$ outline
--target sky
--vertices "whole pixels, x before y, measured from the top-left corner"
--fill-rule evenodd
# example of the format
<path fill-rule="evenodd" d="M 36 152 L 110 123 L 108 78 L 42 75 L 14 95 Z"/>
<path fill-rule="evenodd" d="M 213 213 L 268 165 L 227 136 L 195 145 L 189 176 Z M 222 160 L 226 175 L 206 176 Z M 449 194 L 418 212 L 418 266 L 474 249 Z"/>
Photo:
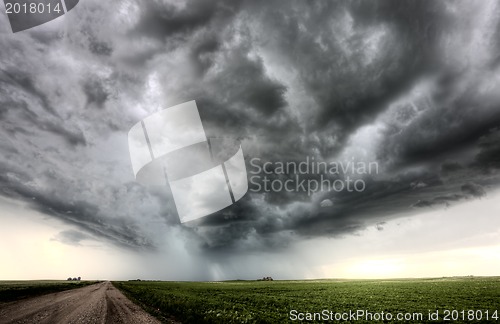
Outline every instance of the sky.
<path fill-rule="evenodd" d="M 85 279 L 227 280 L 272 277 L 276 279 L 428 277 L 464 275 L 499 275 L 500 271 L 500 60 L 500 4 L 496 1 L 211 1 L 112 1 L 83 0 L 67 14 L 42 25 L 14 34 L 3 9 L 0 21 L 0 279 L 62 279 L 79 276 Z M 222 140 L 226 146 L 243 148 L 250 190 L 236 203 L 195 222 L 181 223 L 170 188 L 144 185 L 134 179 L 127 134 L 135 124 L 160 110 L 195 99 L 206 136 Z M 347 179 L 362 181 L 364 190 L 263 190 L 263 177 L 275 183 Z M 320 173 L 279 172 L 278 165 L 305 162 L 377 164 L 376 172 Z M 201 183 L 199 191 L 210 190 L 210 183 Z"/>

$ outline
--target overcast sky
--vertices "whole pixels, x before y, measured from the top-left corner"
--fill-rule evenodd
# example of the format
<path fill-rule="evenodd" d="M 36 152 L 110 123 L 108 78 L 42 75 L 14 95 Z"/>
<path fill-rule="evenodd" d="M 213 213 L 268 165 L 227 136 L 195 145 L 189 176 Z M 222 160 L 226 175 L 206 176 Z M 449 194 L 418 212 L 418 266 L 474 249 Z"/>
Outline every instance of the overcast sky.
<path fill-rule="evenodd" d="M 472 1 L 173 1 L 110 1 L 82 0 L 73 10 L 55 20 L 29 30 L 13 33 L 3 9 L 0 23 L 0 279 L 61 278 L 72 277 L 118 279 L 141 278 L 187 280 L 251 279 L 270 275 L 277 278 L 442 276 L 449 275 L 498 275 L 500 271 L 500 192 L 500 5 L 496 0 Z M 326 162 L 358 161 L 378 163 L 379 173 L 357 176 L 367 184 L 363 192 L 268 192 L 250 190 L 241 200 L 195 224 L 180 224 L 171 191 L 142 185 L 134 179 L 126 135 L 133 125 L 157 111 L 195 99 L 207 136 L 230 139 L 241 145 L 249 174 L 254 169 L 249 161 L 256 158 L 262 163 L 299 162 L 311 157 Z M 271 180 L 291 176 L 270 174 Z M 306 179 L 318 179 L 319 174 L 306 175 Z"/>

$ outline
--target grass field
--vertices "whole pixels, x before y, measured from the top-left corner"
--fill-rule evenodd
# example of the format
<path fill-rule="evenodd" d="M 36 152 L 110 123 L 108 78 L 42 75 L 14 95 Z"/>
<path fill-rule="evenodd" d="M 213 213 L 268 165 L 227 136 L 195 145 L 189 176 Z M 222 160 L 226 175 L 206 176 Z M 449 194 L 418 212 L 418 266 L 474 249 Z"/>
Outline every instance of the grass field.
<path fill-rule="evenodd" d="M 356 319 L 361 322 L 378 319 L 388 322 L 405 322 L 396 320 L 397 315 L 413 319 L 407 322 L 429 322 L 429 311 L 438 315 L 436 323 L 448 320 L 453 323 L 466 322 L 478 322 L 479 317 L 485 322 L 493 322 L 500 323 L 500 277 L 464 277 L 457 278 L 390 280 L 326 280 L 304 281 L 239 281 L 217 282 L 164 282 L 146 281 L 114 282 L 113 284 L 133 300 L 161 319 L 171 316 L 184 323 L 274 323 L 289 322 L 290 318 L 297 319 L 313 319 L 308 322 L 322 322 L 341 316 L 337 322 L 350 322 L 353 318 L 346 318 L 350 311 L 364 310 L 366 314 Z M 366 312 L 372 313 L 370 318 Z M 384 316 L 380 317 L 382 311 Z"/>
<path fill-rule="evenodd" d="M 51 280 L 40 280 L 36 281 L 0 281 L 0 302 L 7 302 L 35 296 L 77 288 L 96 283 L 98 281 L 73 281 Z"/>

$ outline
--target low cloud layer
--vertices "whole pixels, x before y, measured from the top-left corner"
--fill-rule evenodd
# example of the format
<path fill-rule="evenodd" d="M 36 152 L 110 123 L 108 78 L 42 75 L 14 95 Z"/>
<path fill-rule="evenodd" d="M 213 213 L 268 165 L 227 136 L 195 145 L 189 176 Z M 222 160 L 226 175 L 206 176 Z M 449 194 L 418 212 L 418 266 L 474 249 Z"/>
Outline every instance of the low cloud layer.
<path fill-rule="evenodd" d="M 62 18 L 30 30 L 13 34 L 6 19 L 0 21 L 0 153 L 0 195 L 28 202 L 31 208 L 72 225 L 75 230 L 62 232 L 54 239 L 74 245 L 90 237 L 135 250 L 154 250 L 163 239 L 156 224 L 179 229 L 189 245 L 215 254 L 238 250 L 259 251 L 285 248 L 289 242 L 306 237 L 339 236 L 355 233 L 371 225 L 382 231 L 385 220 L 404 215 L 417 214 L 425 208 L 439 208 L 473 199 L 480 199 L 499 185 L 500 151 L 500 41 L 500 7 L 496 1 L 447 1 L 435 2 L 409 1 L 270 1 L 187 1 L 181 4 L 173 1 L 88 1 L 82 2 Z M 136 122 L 160 109 L 195 99 L 208 136 L 239 139 L 250 171 L 252 157 L 271 162 L 300 162 L 311 156 L 320 161 L 349 161 L 378 162 L 379 174 L 362 176 L 367 188 L 362 192 L 326 192 L 310 195 L 303 193 L 250 191 L 240 202 L 204 219 L 198 226 L 180 226 L 170 192 L 143 187 L 134 180 L 129 158 L 127 132 Z"/>

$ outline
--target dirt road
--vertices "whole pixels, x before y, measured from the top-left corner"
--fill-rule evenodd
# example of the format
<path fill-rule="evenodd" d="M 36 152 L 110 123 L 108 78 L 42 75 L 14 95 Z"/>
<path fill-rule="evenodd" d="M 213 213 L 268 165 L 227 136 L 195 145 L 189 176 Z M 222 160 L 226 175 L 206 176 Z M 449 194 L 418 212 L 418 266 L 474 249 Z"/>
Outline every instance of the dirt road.
<path fill-rule="evenodd" d="M 133 303 L 127 298 L 109 282 L 104 282 L 90 286 L 31 298 L 19 301 L 2 304 L 0 304 L 0 324 L 7 323 L 124 323 L 160 323 L 157 319 L 146 313 L 138 306 Z"/>

